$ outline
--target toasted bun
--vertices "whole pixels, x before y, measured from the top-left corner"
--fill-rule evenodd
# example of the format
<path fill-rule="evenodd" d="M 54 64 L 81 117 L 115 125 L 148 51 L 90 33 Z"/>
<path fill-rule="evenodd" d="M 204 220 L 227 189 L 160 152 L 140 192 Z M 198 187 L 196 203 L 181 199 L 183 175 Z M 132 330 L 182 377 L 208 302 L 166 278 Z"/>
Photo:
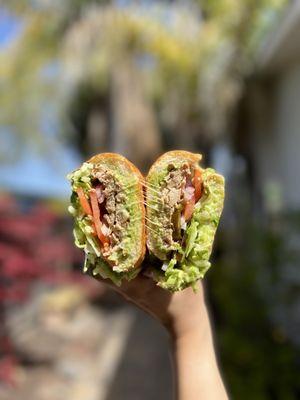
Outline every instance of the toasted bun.
<path fill-rule="evenodd" d="M 143 192 L 143 184 L 144 178 L 138 168 L 126 158 L 120 154 L 114 153 L 100 153 L 90 158 L 87 162 L 94 164 L 100 164 L 105 161 L 110 160 L 113 162 L 117 162 L 122 165 L 139 179 L 137 184 L 139 192 L 140 206 L 143 221 L 142 232 L 142 236 L 140 240 L 140 253 L 138 258 L 134 266 L 134 267 L 138 267 L 144 259 L 146 248 L 146 242 L 145 219 L 145 208 L 143 204 L 144 199 Z"/>
<path fill-rule="evenodd" d="M 163 154 L 153 163 L 150 169 L 146 178 L 146 183 L 151 176 L 157 174 L 159 170 L 165 168 L 168 163 L 182 161 L 182 163 L 186 162 L 193 165 L 193 167 L 201 169 L 199 165 L 199 161 L 203 158 L 201 154 L 193 153 L 187 151 L 181 150 L 176 150 L 174 151 L 170 151 Z M 157 249 L 157 237 L 152 233 L 151 229 L 146 229 L 147 239 L 147 246 L 150 251 L 158 258 L 164 261 L 165 257 L 165 253 Z M 151 213 L 151 208 L 146 209 L 146 214 Z M 149 200 L 146 197 L 146 202 Z M 146 195 L 147 197 L 147 188 L 146 190 Z"/>
<path fill-rule="evenodd" d="M 192 153 L 187 151 L 181 150 L 174 150 L 165 153 L 160 156 L 152 165 L 148 173 L 147 178 L 153 171 L 153 170 L 157 168 L 162 164 L 169 160 L 169 161 L 181 159 L 185 161 L 189 162 L 193 164 L 197 164 L 201 161 L 202 157 L 202 155 L 197 153 Z"/>

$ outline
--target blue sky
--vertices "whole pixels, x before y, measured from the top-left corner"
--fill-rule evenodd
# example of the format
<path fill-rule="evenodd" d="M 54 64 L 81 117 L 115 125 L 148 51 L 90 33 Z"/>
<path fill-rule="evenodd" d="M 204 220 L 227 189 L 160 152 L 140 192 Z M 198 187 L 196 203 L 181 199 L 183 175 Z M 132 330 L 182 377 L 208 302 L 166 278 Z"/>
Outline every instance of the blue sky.
<path fill-rule="evenodd" d="M 21 157 L 14 163 L 0 165 L 0 188 L 9 191 L 20 194 L 25 194 L 49 197 L 55 197 L 66 198 L 70 193 L 69 185 L 66 179 L 66 174 L 77 167 L 80 162 L 80 156 L 73 150 L 64 145 L 56 138 L 54 150 L 41 155 L 28 146 L 23 147 Z M 22 22 L 4 10 L 0 8 L 0 51 L 10 44 L 17 36 L 22 28 Z M 8 147 L 9 143 L 9 133 L 5 131 L 5 135 L 1 135 L 1 140 L 8 142 L 3 144 L 3 148 Z M 51 132 L 55 140 L 55 132 Z"/>
<path fill-rule="evenodd" d="M 5 190 L 20 194 L 26 194 L 47 197 L 55 197 L 66 198 L 70 192 L 70 187 L 66 178 L 67 173 L 76 168 L 80 162 L 79 156 L 73 151 L 61 145 L 51 154 L 39 155 L 35 153 L 32 149 L 28 148 L 23 149 L 23 156 L 14 164 L 1 165 L 0 172 L 0 186 Z"/>
<path fill-rule="evenodd" d="M 0 45 L 2 48 L 9 44 L 18 34 L 22 28 L 22 24 L 20 20 L 19 19 L 15 17 L 4 9 L 0 7 Z"/>
<path fill-rule="evenodd" d="M 0 164 L 0 188 L 17 193 L 41 196 L 60 197 L 67 197 L 70 191 L 68 182 L 66 180 L 66 174 L 77 167 L 81 161 L 79 155 L 72 149 L 61 143 L 57 137 L 57 133 L 54 128 L 48 133 L 55 142 L 55 148 L 51 153 L 47 152 L 41 155 L 28 146 L 22 149 L 22 154 L 19 160 L 13 164 Z M 19 34 L 22 29 L 22 21 L 18 18 L 10 14 L 0 6 L 0 51 L 6 49 Z M 0 125 L 0 139 L 5 140 L 1 147 L 9 150 L 10 146 L 9 133 L 2 130 Z M 129 2 L 126 0 L 118 0 L 117 4 L 121 6 Z M 149 0 L 144 0 L 144 7 L 153 2 Z M 56 66 L 55 63 L 51 66 L 50 72 L 54 71 Z M 146 62 L 149 63 L 149 58 Z M 53 120 L 51 125 L 53 127 Z"/>

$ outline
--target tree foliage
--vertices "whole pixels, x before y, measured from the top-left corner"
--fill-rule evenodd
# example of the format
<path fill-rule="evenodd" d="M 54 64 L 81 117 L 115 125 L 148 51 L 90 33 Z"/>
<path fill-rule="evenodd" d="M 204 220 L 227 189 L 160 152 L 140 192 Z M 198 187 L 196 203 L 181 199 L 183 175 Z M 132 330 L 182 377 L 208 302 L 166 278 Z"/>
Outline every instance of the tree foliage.
<path fill-rule="evenodd" d="M 300 216 L 298 211 L 270 217 L 264 224 L 255 222 L 244 214 L 244 218 L 237 229 L 221 237 L 222 255 L 209 275 L 209 283 L 216 320 L 216 333 L 224 375 L 232 399 L 257 400 L 273 399 L 278 400 L 284 399 L 297 400 L 300 392 L 299 371 L 300 344 L 297 327 L 299 323 L 299 295 L 299 279 L 297 275 L 299 255 L 299 246 L 291 238 L 299 236 Z"/>
<path fill-rule="evenodd" d="M 44 1 L 10 1 L 3 3 L 11 12 L 19 16 L 22 32 L 14 41 L 0 53 L 0 82 L 1 86 L 0 107 L 0 121 L 7 131 L 23 139 L 33 139 L 34 143 L 41 143 L 44 139 L 43 130 L 51 129 L 51 123 L 65 132 L 70 131 L 66 111 L 72 99 L 83 85 L 92 88 L 105 96 L 108 94 L 112 71 L 126 59 L 139 71 L 144 94 L 155 109 L 162 130 L 179 136 L 188 132 L 192 142 L 201 135 L 211 139 L 224 131 L 230 120 L 232 109 L 242 90 L 243 77 L 251 72 L 253 56 L 263 33 L 283 4 L 285 0 L 248 0 L 241 2 L 237 0 L 209 0 L 195 1 L 188 7 L 176 3 L 170 4 L 155 1 L 150 5 L 133 5 L 129 2 L 123 7 L 112 5 L 108 2 L 92 0 Z M 58 115 L 65 124 L 55 125 Z"/>

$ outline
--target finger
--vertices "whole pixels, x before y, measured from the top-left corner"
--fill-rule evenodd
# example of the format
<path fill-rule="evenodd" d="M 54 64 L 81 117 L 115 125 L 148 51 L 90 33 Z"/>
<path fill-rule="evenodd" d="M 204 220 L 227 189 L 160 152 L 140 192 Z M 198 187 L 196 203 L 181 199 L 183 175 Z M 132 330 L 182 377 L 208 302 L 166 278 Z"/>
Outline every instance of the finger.
<path fill-rule="evenodd" d="M 136 276 L 133 280 L 128 281 L 124 280 L 121 285 L 120 288 L 122 291 L 127 293 L 131 292 L 135 293 L 144 292 L 144 293 L 154 289 L 156 285 L 156 284 L 153 280 L 148 277 L 144 276 L 141 272 L 140 274 Z"/>
<path fill-rule="evenodd" d="M 95 275 L 94 276 L 92 272 L 88 272 L 88 275 L 102 283 L 107 287 L 122 295 L 127 300 L 137 300 L 149 297 L 153 292 L 162 291 L 164 289 L 159 288 L 156 284 L 152 277 L 149 273 L 145 273 L 146 270 L 144 270 L 132 280 L 128 281 L 124 279 L 119 287 L 108 278 L 104 278 L 100 275 Z"/>
<path fill-rule="evenodd" d="M 90 271 L 88 271 L 87 274 L 88 275 L 92 278 L 102 283 L 106 286 L 110 288 L 114 288 L 116 285 L 108 278 L 104 278 L 100 275 L 95 275 Z"/>
<path fill-rule="evenodd" d="M 91 272 L 89 275 L 93 278 L 97 280 L 99 282 L 103 284 L 108 288 L 121 295 L 127 300 L 131 300 L 131 297 L 135 297 L 136 293 L 138 290 L 139 285 L 137 281 L 139 281 L 139 278 L 137 277 L 133 280 L 129 282 L 125 280 L 124 279 L 120 286 L 116 285 L 112 280 L 108 278 L 104 278 L 100 275 L 93 275 Z"/>

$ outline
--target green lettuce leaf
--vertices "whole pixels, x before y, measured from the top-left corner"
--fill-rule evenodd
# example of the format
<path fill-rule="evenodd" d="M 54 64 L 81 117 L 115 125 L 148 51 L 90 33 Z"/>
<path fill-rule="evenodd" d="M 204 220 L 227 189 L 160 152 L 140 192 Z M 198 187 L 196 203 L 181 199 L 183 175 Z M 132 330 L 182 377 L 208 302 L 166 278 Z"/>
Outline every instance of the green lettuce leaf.
<path fill-rule="evenodd" d="M 195 284 L 199 279 L 203 278 L 206 272 L 211 266 L 209 260 L 216 231 L 223 208 L 224 196 L 224 178 L 220 175 L 216 174 L 213 169 L 207 169 L 203 171 L 203 180 L 204 192 L 202 197 L 196 205 L 192 218 L 186 230 L 186 244 L 185 249 L 180 251 L 182 257 L 180 262 L 176 262 L 176 255 L 171 259 L 165 272 L 160 271 L 155 273 L 155 278 L 160 286 L 173 292 L 184 289 L 188 286 L 196 287 Z"/>
<path fill-rule="evenodd" d="M 104 279 L 109 279 L 117 286 L 121 286 L 123 279 L 129 281 L 133 279 L 137 276 L 141 269 L 142 268 L 136 268 L 128 272 L 117 272 L 113 271 L 111 266 L 103 259 L 101 257 L 97 257 L 90 255 L 86 255 L 83 270 L 84 273 L 88 273 L 95 277 L 99 276 Z"/>

